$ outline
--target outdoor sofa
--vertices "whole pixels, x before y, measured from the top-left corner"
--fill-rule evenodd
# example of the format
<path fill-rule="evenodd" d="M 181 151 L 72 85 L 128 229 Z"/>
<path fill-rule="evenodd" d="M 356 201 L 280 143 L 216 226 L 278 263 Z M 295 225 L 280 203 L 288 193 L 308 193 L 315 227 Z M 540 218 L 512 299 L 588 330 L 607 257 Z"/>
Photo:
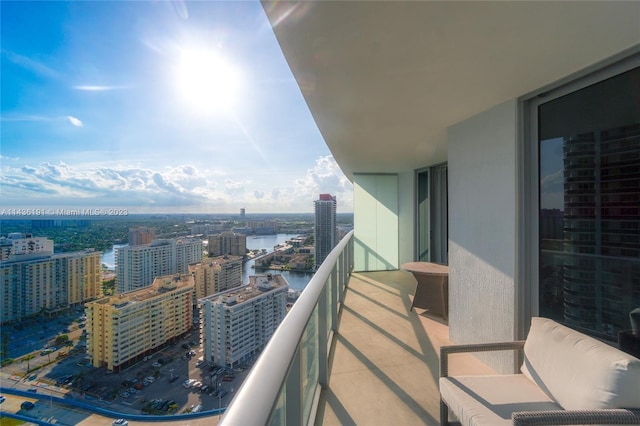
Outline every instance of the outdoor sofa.
<path fill-rule="evenodd" d="M 532 318 L 530 331 L 525 341 L 445 346 L 441 348 L 441 363 L 440 367 L 441 425 L 448 425 L 449 408 L 462 425 L 535 425 L 640 424 L 640 360 L 607 344 L 545 318 Z M 524 351 L 524 360 L 519 374 L 471 376 L 448 376 L 448 355 L 455 353 L 516 349 Z"/>

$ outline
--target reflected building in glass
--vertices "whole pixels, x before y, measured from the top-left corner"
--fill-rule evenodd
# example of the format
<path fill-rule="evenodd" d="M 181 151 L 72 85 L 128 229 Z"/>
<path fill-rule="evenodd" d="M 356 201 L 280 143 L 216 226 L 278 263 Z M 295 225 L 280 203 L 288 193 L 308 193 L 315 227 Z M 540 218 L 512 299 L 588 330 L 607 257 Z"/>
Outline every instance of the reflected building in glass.
<path fill-rule="evenodd" d="M 540 153 L 540 309 L 542 313 L 576 328 L 588 330 L 603 337 L 613 339 L 619 330 L 629 329 L 629 312 L 640 305 L 640 96 L 631 89 L 640 82 L 640 70 L 636 69 L 540 106 Z M 613 96 L 601 97 L 605 93 Z"/>

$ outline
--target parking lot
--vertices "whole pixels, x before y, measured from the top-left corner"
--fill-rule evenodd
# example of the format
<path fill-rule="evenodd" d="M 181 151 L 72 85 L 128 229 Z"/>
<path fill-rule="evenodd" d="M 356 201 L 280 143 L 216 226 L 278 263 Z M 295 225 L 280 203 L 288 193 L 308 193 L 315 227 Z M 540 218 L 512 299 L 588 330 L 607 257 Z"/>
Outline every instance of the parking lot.
<path fill-rule="evenodd" d="M 37 392 L 59 396 L 63 394 L 119 412 L 137 414 L 143 413 L 156 414 L 168 414 L 210 410 L 227 406 L 247 373 L 249 368 L 227 370 L 212 366 L 202 360 L 203 351 L 199 344 L 199 333 L 195 331 L 190 335 L 131 366 L 121 372 L 111 373 L 101 368 L 92 367 L 78 341 L 74 342 L 74 349 L 61 358 L 57 356 L 61 349 L 42 355 L 43 350 L 32 352 L 33 358 L 27 361 L 17 362 L 2 369 L 4 386 L 11 386 L 24 390 L 33 389 Z M 76 325 L 73 330 L 79 338 L 83 331 Z M 187 388 L 184 382 L 190 379 L 190 384 Z M 5 376 L 11 379 L 4 381 Z"/>

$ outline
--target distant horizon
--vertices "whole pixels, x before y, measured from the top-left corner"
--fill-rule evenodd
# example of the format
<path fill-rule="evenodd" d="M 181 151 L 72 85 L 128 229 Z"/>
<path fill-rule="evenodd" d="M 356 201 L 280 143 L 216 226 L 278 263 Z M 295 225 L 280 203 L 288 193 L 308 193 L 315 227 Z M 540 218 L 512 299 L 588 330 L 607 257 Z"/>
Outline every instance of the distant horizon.
<path fill-rule="evenodd" d="M 69 215 L 43 214 L 10 214 L 5 211 L 14 209 L 7 208 L 2 208 L 0 211 L 0 220 L 81 220 L 104 219 L 126 219 L 127 217 L 142 216 L 191 216 L 195 217 L 212 216 L 226 216 L 239 217 L 241 213 L 217 212 L 204 213 L 200 212 L 136 212 L 120 215 L 93 215 L 89 214 Z M 250 217 L 279 216 L 294 216 L 307 215 L 312 216 L 316 213 L 311 212 L 265 212 L 245 213 L 245 218 Z M 353 212 L 337 212 L 337 216 L 353 215 Z"/>

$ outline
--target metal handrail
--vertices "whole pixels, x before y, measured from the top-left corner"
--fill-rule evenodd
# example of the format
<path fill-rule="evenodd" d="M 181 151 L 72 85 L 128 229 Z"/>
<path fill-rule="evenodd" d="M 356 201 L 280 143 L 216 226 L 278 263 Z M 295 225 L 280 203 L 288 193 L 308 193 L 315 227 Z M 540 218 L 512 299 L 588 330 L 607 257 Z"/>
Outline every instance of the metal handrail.
<path fill-rule="evenodd" d="M 219 425 L 260 425 L 268 423 L 280 398 L 299 351 L 304 332 L 327 286 L 331 285 L 331 276 L 335 273 L 338 263 L 347 256 L 348 261 L 343 264 L 347 271 L 340 271 L 344 277 L 338 277 L 338 288 L 342 289 L 352 269 L 353 230 L 343 238 L 322 263 L 301 294 L 264 349 L 220 420 Z M 296 424 L 301 417 L 302 407 L 287 407 L 287 415 L 293 411 L 299 417 L 291 422 Z M 329 337 L 324 336 L 317 346 L 329 344 Z"/>

